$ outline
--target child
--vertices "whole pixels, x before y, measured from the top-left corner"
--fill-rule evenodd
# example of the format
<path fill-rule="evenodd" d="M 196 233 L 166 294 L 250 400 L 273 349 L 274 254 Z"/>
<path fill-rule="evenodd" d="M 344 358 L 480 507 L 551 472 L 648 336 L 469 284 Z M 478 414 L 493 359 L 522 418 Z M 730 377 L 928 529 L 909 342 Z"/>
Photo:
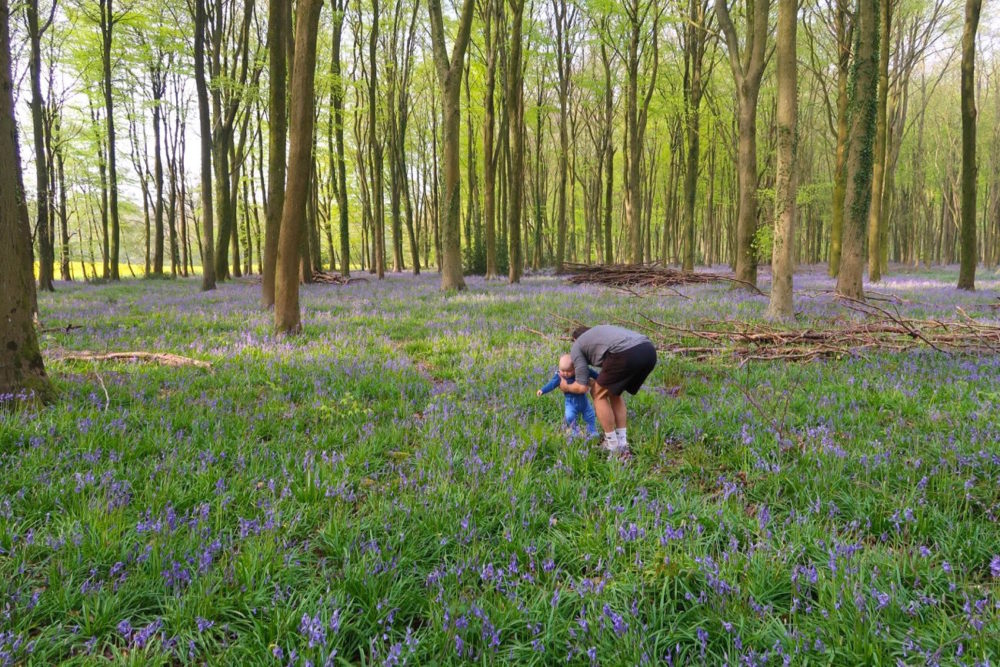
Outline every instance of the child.
<path fill-rule="evenodd" d="M 594 408 L 588 399 L 586 393 L 576 393 L 564 392 L 565 404 L 565 411 L 564 415 L 566 426 L 572 428 L 579 414 L 587 425 L 587 436 L 597 436 L 596 421 Z M 575 380 L 575 369 L 571 355 L 565 354 L 560 357 L 558 370 L 551 379 L 542 389 L 538 390 L 536 395 L 540 397 L 558 387 L 561 379 L 572 384 Z M 589 369 L 591 379 L 597 378 L 597 372 L 592 369 Z"/>

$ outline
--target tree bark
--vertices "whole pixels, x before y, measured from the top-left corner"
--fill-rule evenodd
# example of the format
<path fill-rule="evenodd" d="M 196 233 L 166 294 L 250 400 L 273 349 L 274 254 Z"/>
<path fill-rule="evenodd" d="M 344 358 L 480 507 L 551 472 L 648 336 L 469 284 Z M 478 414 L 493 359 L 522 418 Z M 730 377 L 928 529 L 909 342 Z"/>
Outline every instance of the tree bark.
<path fill-rule="evenodd" d="M 0 267 L 0 320 L 0 410 L 12 403 L 27 400 L 46 400 L 52 397 L 52 387 L 46 374 L 32 318 L 35 302 L 35 289 L 27 207 L 20 166 L 20 157 L 14 112 L 13 83 L 11 76 L 10 15 L 8 0 L 0 0 L 0 163 L 7 166 L 0 170 Z"/>
<path fill-rule="evenodd" d="M 497 15 L 500 0 L 486 0 L 483 15 L 486 64 L 486 73 L 484 99 L 484 114 L 482 127 L 483 139 L 483 211 L 485 232 L 486 280 L 497 278 L 496 231 L 496 186 L 495 119 L 494 98 L 496 82 L 496 67 L 500 40 L 499 35 L 494 37 L 493 27 L 498 25 Z"/>
<path fill-rule="evenodd" d="M 262 291 L 261 300 L 264 307 L 273 307 L 275 300 L 275 277 L 278 241 L 285 195 L 287 126 L 286 96 L 287 92 L 287 64 L 286 60 L 288 35 L 291 29 L 291 0 L 269 0 L 268 11 L 267 45 L 269 56 L 269 91 L 268 95 L 269 127 L 267 198 L 263 260 Z"/>
<path fill-rule="evenodd" d="M 885 177 L 887 130 L 887 103 L 891 16 L 892 0 L 881 0 L 879 10 L 880 47 L 879 51 L 877 103 L 871 202 L 868 217 L 868 270 L 870 282 L 879 282 L 881 278 L 881 245 L 884 234 L 882 227 L 885 223 L 885 217 L 882 211 L 882 196 Z"/>
<path fill-rule="evenodd" d="M 842 241 L 844 214 L 844 199 L 846 192 L 846 164 L 848 129 L 848 83 L 850 66 L 851 46 L 854 24 L 846 0 L 837 0 L 834 16 L 834 28 L 837 45 L 837 112 L 835 165 L 829 261 L 829 275 L 834 278 L 838 275 L 842 250 Z"/>
<path fill-rule="evenodd" d="M 981 8 L 981 0 L 965 0 L 965 19 L 962 41 L 961 82 L 962 154 L 961 199 L 961 239 L 960 272 L 957 287 L 960 289 L 975 290 L 975 274 L 977 259 L 976 236 L 976 182 L 977 178 L 976 149 L 975 60 L 975 43 Z"/>
<path fill-rule="evenodd" d="M 522 36 L 524 0 L 509 0 L 513 11 L 511 28 L 509 61 L 507 74 L 508 80 L 506 107 L 510 147 L 510 160 L 508 166 L 508 181 L 509 187 L 507 207 L 507 220 L 509 251 L 509 265 L 508 278 L 510 283 L 519 283 L 523 272 L 522 229 L 522 220 L 524 173 L 524 144 L 525 140 L 523 86 L 522 49 Z"/>
<path fill-rule="evenodd" d="M 350 276 L 350 248 L 348 203 L 346 187 L 346 164 L 344 140 L 344 87 L 341 75 L 341 47 L 343 24 L 346 11 L 346 0 L 334 0 L 333 35 L 332 49 L 333 87 L 333 103 L 336 145 L 336 169 L 340 243 L 341 253 L 341 274 L 345 277 Z"/>
<path fill-rule="evenodd" d="M 301 331 L 301 317 L 299 305 L 299 277 L 300 243 L 305 232 L 303 226 L 311 181 L 314 114 L 315 101 L 314 90 L 318 24 L 322 0 L 298 0 L 295 37 L 295 52 L 292 70 L 290 107 L 291 111 L 289 132 L 290 138 L 287 182 L 279 236 L 275 283 L 275 326 L 278 333 L 293 334 Z"/>
<path fill-rule="evenodd" d="M 569 8 L 566 0 L 553 0 L 554 22 L 556 35 L 557 65 L 559 80 L 559 135 L 560 145 L 558 163 L 559 176 L 557 198 L 557 237 L 555 267 L 557 273 L 562 273 L 565 259 L 567 228 L 566 212 L 567 204 L 568 156 L 570 151 L 568 126 L 569 122 L 568 111 L 568 101 L 570 88 L 574 47 L 570 32 L 575 23 L 578 10 L 576 6 Z"/>
<path fill-rule="evenodd" d="M 38 289 L 45 291 L 54 291 L 54 240 L 50 234 L 51 200 L 49 185 L 51 167 L 45 146 L 44 113 L 45 102 L 41 88 L 41 38 L 51 23 L 51 15 L 44 25 L 39 25 L 38 0 L 28 0 L 25 6 L 30 47 L 29 64 L 29 74 L 31 91 L 30 108 L 31 112 L 35 153 L 34 157 L 36 181 L 36 226 L 39 250 L 39 262 Z"/>
<path fill-rule="evenodd" d="M 777 55 L 777 164 L 776 169 L 775 228 L 772 251 L 772 285 L 769 306 L 767 312 L 769 317 L 783 319 L 791 318 L 793 314 L 793 285 L 797 176 L 796 172 L 797 120 L 796 22 L 797 0 L 778 0 Z"/>
<path fill-rule="evenodd" d="M 440 256 L 441 286 L 444 290 L 462 290 L 466 287 L 462 272 L 460 221 L 461 185 L 460 180 L 460 98 L 463 63 L 470 37 L 474 0 L 464 0 L 459 20 L 459 26 L 450 58 L 447 52 L 444 40 L 443 14 L 440 0 L 428 0 L 434 61 L 442 94 L 443 157 L 444 219 L 441 225 L 441 252 Z"/>
<path fill-rule="evenodd" d="M 216 289 L 214 241 L 212 182 L 212 134 L 205 65 L 206 26 L 207 22 L 205 3 L 209 0 L 195 0 L 195 62 L 194 66 L 198 101 L 201 157 L 202 223 L 203 240 L 202 247 L 202 291 Z"/>
<path fill-rule="evenodd" d="M 697 190 L 697 180 L 700 155 L 700 105 L 702 94 L 702 78 L 703 62 L 707 38 L 706 25 L 707 3 L 703 4 L 703 0 L 689 0 L 689 15 L 684 31 L 684 95 L 687 132 L 687 158 L 684 187 L 684 235 L 683 270 L 693 271 L 695 260 L 695 202 Z"/>
<path fill-rule="evenodd" d="M 836 289 L 837 293 L 855 299 L 863 299 L 863 276 L 864 266 L 863 243 L 871 196 L 872 162 L 872 145 L 875 129 L 877 100 L 875 95 L 879 47 L 878 0 L 860 0 L 857 21 L 855 49 L 856 53 L 852 68 L 849 95 L 849 107 L 850 125 L 846 163 L 845 219 L 843 233 L 842 254 Z"/>
<path fill-rule="evenodd" d="M 730 66 L 736 84 L 738 143 L 737 153 L 738 205 L 735 277 L 749 288 L 757 286 L 757 261 L 753 247 L 758 211 L 757 189 L 758 185 L 756 134 L 756 113 L 761 80 L 766 62 L 767 28 L 770 0 L 756 0 L 748 11 L 748 32 L 743 50 L 729 15 L 725 0 L 716 0 L 716 12 L 727 44 Z"/>
<path fill-rule="evenodd" d="M 119 269 L 120 245 L 120 221 L 118 201 L 118 187 L 113 97 L 111 70 L 111 52 L 113 40 L 113 29 L 118 20 L 113 13 L 113 0 L 99 0 L 101 12 L 100 23 L 102 38 L 103 90 L 105 107 L 108 147 L 107 159 L 109 188 L 109 212 L 111 228 L 109 264 L 110 264 L 110 280 L 120 280 Z"/>
<path fill-rule="evenodd" d="M 628 153 L 627 157 L 625 215 L 630 234 L 631 262 L 639 265 L 643 258 L 641 217 L 641 195 L 640 166 L 649 105 L 653 94 L 658 66 L 658 33 L 661 10 L 656 0 L 652 0 L 643 7 L 640 0 L 630 0 L 625 9 L 629 22 L 629 36 L 626 67 L 627 71 L 626 100 L 626 128 Z M 648 57 L 646 48 L 640 49 L 642 37 L 651 34 L 652 61 L 649 67 L 647 87 L 639 100 L 638 78 L 641 62 Z M 652 28 L 648 27 L 646 22 L 652 13 Z"/>

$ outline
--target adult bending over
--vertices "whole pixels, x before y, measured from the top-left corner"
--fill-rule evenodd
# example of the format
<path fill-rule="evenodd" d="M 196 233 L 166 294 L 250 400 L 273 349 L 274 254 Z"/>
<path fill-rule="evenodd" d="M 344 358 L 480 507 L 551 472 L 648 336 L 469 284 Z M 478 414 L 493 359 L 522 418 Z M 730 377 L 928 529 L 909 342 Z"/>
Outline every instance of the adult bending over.
<path fill-rule="evenodd" d="M 562 391 L 572 393 L 591 391 L 596 414 L 604 432 L 603 448 L 615 454 L 625 454 L 629 452 L 626 431 L 626 407 L 622 394 L 626 391 L 635 395 L 657 363 L 656 348 L 646 336 L 622 327 L 611 325 L 599 325 L 591 328 L 581 326 L 571 334 L 574 341 L 570 353 L 575 369 L 575 382 L 571 383 L 562 380 L 559 387 Z M 594 382 L 590 383 L 589 366 L 600 367 L 600 372 Z"/>

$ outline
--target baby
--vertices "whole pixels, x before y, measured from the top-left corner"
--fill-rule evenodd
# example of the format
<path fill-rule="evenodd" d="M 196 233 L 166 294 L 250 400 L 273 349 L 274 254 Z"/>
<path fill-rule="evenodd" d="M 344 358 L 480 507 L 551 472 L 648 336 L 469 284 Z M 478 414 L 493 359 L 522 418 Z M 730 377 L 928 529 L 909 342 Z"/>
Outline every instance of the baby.
<path fill-rule="evenodd" d="M 582 417 L 587 426 L 587 436 L 597 436 L 596 420 L 594 408 L 586 393 L 578 394 L 564 392 L 565 406 L 565 412 L 564 417 L 567 428 L 573 428 L 578 415 Z M 564 379 L 568 383 L 575 383 L 575 368 L 570 354 L 560 356 L 558 370 L 547 384 L 536 392 L 539 397 L 551 391 L 560 385 L 560 379 Z M 591 379 L 597 378 L 597 372 L 592 369 L 589 369 Z"/>

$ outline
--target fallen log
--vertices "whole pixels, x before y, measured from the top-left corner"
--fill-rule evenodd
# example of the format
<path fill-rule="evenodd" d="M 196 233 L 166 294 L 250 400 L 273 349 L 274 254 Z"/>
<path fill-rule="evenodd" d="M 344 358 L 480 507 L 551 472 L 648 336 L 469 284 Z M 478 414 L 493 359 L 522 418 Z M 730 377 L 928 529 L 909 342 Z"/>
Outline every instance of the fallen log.
<path fill-rule="evenodd" d="M 212 368 L 209 362 L 170 353 L 160 353 L 136 351 L 98 353 L 83 351 L 81 352 L 61 352 L 47 353 L 45 356 L 47 360 L 63 361 L 85 361 L 89 362 L 110 361 L 143 361 L 157 363 L 161 365 L 177 367 L 182 366 L 193 366 L 201 368 Z"/>

